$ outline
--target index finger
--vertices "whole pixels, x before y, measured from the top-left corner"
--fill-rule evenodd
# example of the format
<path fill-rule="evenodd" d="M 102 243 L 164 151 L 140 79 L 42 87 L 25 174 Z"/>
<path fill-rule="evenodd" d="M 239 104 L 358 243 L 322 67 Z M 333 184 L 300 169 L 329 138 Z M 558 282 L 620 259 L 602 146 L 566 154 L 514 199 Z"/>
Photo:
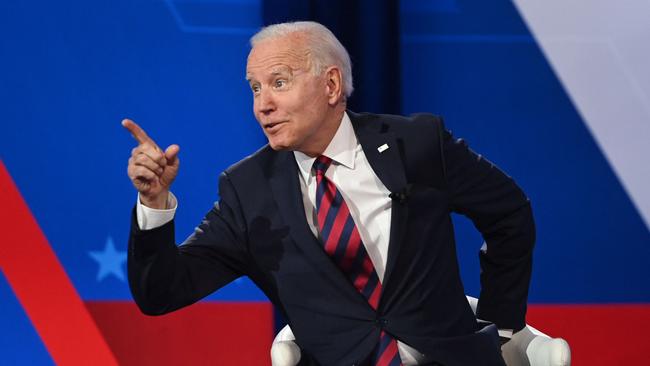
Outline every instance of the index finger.
<path fill-rule="evenodd" d="M 153 141 L 140 126 L 133 121 L 129 119 L 124 119 L 122 122 L 122 126 L 125 127 L 138 142 L 140 144 L 147 143 L 145 142 L 150 142 L 154 144 Z"/>

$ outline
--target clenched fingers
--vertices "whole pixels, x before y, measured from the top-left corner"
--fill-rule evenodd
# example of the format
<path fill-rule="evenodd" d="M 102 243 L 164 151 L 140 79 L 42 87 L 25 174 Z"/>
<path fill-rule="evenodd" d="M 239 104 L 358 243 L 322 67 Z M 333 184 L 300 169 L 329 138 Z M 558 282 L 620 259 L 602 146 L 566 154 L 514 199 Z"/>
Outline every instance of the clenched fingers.
<path fill-rule="evenodd" d="M 129 165 L 128 171 L 129 177 L 137 189 L 139 184 L 145 185 L 145 187 L 150 186 L 159 178 L 155 173 L 150 170 L 146 168 L 141 166 Z"/>
<path fill-rule="evenodd" d="M 161 175 L 164 171 L 164 167 L 162 167 L 156 162 L 147 155 L 142 153 L 132 156 L 129 160 L 129 165 L 141 166 L 147 168 L 153 172 L 157 175 Z"/>
<path fill-rule="evenodd" d="M 162 168 L 164 168 L 167 164 L 167 160 L 163 151 L 155 145 L 149 143 L 145 143 L 137 146 L 132 151 L 132 157 L 138 157 L 139 155 L 143 155 L 148 158 L 156 164 Z"/>

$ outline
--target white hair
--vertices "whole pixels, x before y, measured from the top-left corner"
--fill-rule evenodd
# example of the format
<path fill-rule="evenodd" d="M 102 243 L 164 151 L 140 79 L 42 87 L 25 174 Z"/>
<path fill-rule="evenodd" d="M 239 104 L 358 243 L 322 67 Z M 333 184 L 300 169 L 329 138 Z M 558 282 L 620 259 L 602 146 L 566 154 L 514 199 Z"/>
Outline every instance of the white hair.
<path fill-rule="evenodd" d="M 319 23 L 310 21 L 300 21 L 298 22 L 289 22 L 270 25 L 263 28 L 257 33 L 251 37 L 250 42 L 252 48 L 261 41 L 276 38 L 283 37 L 293 33 L 299 33 L 304 34 L 307 38 L 307 46 L 311 54 L 312 72 L 318 75 L 331 65 L 337 66 L 341 69 L 342 77 L 343 91 L 346 98 L 351 96 L 353 89 L 353 82 L 351 61 L 348 52 L 331 31 Z"/>

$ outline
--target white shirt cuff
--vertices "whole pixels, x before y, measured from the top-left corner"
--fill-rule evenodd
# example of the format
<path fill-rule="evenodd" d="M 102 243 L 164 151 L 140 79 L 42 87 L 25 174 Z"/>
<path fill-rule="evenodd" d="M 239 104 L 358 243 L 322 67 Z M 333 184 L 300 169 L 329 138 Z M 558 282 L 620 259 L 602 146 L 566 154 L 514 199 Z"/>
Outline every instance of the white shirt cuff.
<path fill-rule="evenodd" d="M 155 209 L 145 206 L 141 202 L 139 193 L 138 195 L 136 207 L 136 213 L 138 224 L 140 230 L 150 230 L 164 225 L 173 219 L 177 208 L 177 200 L 173 193 L 169 192 L 166 205 L 167 209 Z"/>
<path fill-rule="evenodd" d="M 511 329 L 498 329 L 498 333 L 500 337 L 508 338 L 512 338 L 513 334 L 513 330 Z"/>

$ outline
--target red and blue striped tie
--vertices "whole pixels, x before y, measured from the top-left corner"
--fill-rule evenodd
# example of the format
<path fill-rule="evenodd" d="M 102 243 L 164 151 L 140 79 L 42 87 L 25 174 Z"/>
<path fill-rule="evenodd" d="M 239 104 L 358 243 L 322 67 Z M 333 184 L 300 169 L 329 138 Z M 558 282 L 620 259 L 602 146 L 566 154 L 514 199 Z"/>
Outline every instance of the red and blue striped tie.
<path fill-rule="evenodd" d="M 319 156 L 314 163 L 313 168 L 316 174 L 317 189 L 316 194 L 316 206 L 321 239 L 324 245 L 324 249 L 336 264 L 347 276 L 356 289 L 366 298 L 372 308 L 376 310 L 382 290 L 382 286 L 371 260 L 362 242 L 358 231 L 347 205 L 340 192 L 336 187 L 324 174 L 332 162 L 330 158 L 323 156 Z M 373 358 L 373 366 L 395 366 L 402 365 L 397 346 L 396 340 L 382 329 L 377 350 Z"/>

